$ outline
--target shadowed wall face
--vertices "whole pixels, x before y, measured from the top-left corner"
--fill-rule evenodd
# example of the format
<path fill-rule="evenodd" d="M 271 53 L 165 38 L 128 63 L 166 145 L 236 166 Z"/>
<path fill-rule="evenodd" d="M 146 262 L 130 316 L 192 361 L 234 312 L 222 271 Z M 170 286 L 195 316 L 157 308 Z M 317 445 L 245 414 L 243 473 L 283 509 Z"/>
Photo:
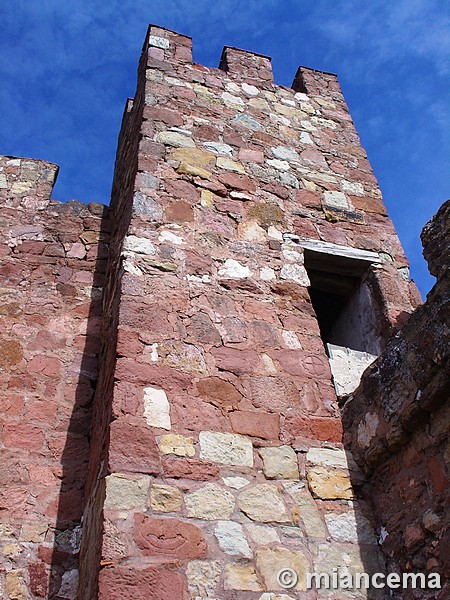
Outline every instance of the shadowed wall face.
<path fill-rule="evenodd" d="M 97 358 L 101 317 L 101 285 L 106 263 L 104 220 L 105 207 L 97 204 L 86 205 L 79 202 L 60 203 L 49 200 L 57 169 L 56 165 L 37 160 L 0 157 L 0 227 L 1 231 L 0 300 L 1 327 L 0 340 L 0 406 L 2 422 L 0 470 L 1 487 L 0 538 L 3 571 L 0 586 L 1 598 L 52 598 L 61 588 L 61 593 L 75 594 L 77 585 L 77 556 L 81 532 L 82 498 L 89 456 L 89 437 L 91 406 L 97 374 Z"/>
<path fill-rule="evenodd" d="M 392 339 L 379 359 L 364 375 L 360 386 L 351 400 L 345 406 L 343 414 L 346 446 L 370 478 L 364 489 L 364 496 L 371 499 L 377 518 L 377 525 L 383 532 L 382 548 L 391 571 L 436 572 L 448 583 L 450 572 L 449 552 L 450 536 L 449 494 L 450 422 L 448 399 L 450 395 L 449 352 L 450 295 L 449 290 L 450 204 L 448 200 L 422 231 L 422 240 L 430 271 L 438 279 L 424 304 L 417 309 L 399 335 Z M 421 598 L 447 598 L 449 590 L 447 586 L 438 596 L 421 591 Z M 414 598 L 413 592 L 398 597 Z"/>
<path fill-rule="evenodd" d="M 275 576 L 282 567 L 290 567 L 300 575 L 292 593 L 306 590 L 306 572 L 348 567 L 353 573 L 382 569 L 366 506 L 355 491 L 362 481 L 355 462 L 344 452 L 338 403 L 323 338 L 309 292 L 310 284 L 305 251 L 334 256 L 341 268 L 351 262 L 375 309 L 373 336 L 381 346 L 418 303 L 415 286 L 407 281 L 407 264 L 334 75 L 303 69 L 297 75 L 294 90 L 273 85 L 269 58 L 226 47 L 218 70 L 192 64 L 190 38 L 152 26 L 144 46 L 136 98 L 124 128 L 142 112 L 133 194 L 131 220 L 123 241 L 117 350 L 104 519 L 99 598 L 133 598 L 137 590 L 153 598 L 235 597 L 258 598 L 266 591 L 282 593 Z M 132 162 L 119 163 L 120 172 L 132 172 Z M 359 273 L 361 255 L 366 262 Z"/>

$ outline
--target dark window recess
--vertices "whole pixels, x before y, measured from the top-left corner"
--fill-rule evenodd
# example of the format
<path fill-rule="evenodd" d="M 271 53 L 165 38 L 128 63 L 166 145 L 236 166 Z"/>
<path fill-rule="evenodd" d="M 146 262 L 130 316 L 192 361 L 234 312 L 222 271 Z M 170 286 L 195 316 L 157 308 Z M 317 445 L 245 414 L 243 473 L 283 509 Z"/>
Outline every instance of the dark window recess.
<path fill-rule="evenodd" d="M 305 265 L 311 283 L 309 293 L 318 321 L 323 342 L 375 355 L 380 354 L 383 346 L 383 342 L 380 332 L 380 314 L 372 293 L 370 265 L 367 261 L 304 249 Z"/>

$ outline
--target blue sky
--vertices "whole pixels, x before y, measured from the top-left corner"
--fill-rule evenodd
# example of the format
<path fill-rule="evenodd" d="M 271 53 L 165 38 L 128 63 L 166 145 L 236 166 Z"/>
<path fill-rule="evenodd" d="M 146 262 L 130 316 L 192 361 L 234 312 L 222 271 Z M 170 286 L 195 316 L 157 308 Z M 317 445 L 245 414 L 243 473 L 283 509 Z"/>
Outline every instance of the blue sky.
<path fill-rule="evenodd" d="M 0 65 L 1 73 L 0 100 L 0 153 L 46 159 L 61 165 L 60 173 L 53 195 L 54 199 L 108 202 L 117 140 L 125 98 L 134 94 L 138 59 L 148 22 L 192 36 L 195 62 L 217 67 L 223 45 L 235 46 L 272 56 L 276 84 L 290 85 L 299 64 L 337 73 L 357 128 L 383 192 L 384 199 L 411 264 L 412 274 L 424 296 L 433 283 L 421 256 L 420 229 L 448 196 L 450 90 L 448 84 L 450 45 L 450 16 L 441 0 L 343 0 L 224 0 L 217 2 L 202 0 L 32 0 L 4 0 L 0 5 Z"/>

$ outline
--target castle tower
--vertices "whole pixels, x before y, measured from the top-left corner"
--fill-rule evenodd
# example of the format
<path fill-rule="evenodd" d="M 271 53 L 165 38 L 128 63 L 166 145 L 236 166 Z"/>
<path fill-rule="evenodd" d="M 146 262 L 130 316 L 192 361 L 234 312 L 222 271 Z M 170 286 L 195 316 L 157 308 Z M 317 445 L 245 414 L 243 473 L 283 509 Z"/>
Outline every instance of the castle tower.
<path fill-rule="evenodd" d="M 8 313 L 6 346 L 14 355 L 4 366 L 12 411 L 6 417 L 4 447 L 20 462 L 29 443 L 34 461 L 42 470 L 12 486 L 21 490 L 18 512 L 2 542 L 28 548 L 28 558 L 11 556 L 10 599 L 17 584 L 24 597 L 71 598 L 79 566 L 78 598 L 106 600 L 136 598 L 273 600 L 286 592 L 286 598 L 317 598 L 315 590 L 307 592 L 306 573 L 340 570 L 362 573 L 383 570 L 369 508 L 358 494 L 364 477 L 343 446 L 339 406 L 357 386 L 361 375 L 419 303 L 418 291 L 409 279 L 408 264 L 350 116 L 335 75 L 300 67 L 290 89 L 273 84 L 270 58 L 226 46 L 217 69 L 192 63 L 191 38 L 151 25 L 142 50 L 135 98 L 127 102 L 119 140 L 110 210 L 49 202 L 48 165 L 36 164 L 31 178 L 7 157 L 2 163 L 8 187 L 5 232 L 14 226 L 13 210 L 19 210 L 27 225 L 4 248 L 10 296 L 26 277 L 22 254 L 33 255 L 38 269 L 18 301 L 23 308 L 36 290 L 41 301 L 24 311 Z M 28 406 L 31 387 L 38 403 L 51 399 L 59 418 L 20 412 Z M 41 516 L 56 533 L 53 541 L 47 534 L 21 527 Z M 32 319 L 34 344 L 14 346 L 17 336 L 29 336 Z M 298 577 L 291 585 L 277 574 L 288 568 Z M 25 446 L 15 433 L 29 421 Z M 81 550 L 75 542 L 83 509 Z M 106 247 L 109 253 L 105 280 Z"/>
<path fill-rule="evenodd" d="M 344 450 L 338 403 L 356 387 L 359 377 L 418 302 L 414 284 L 408 281 L 408 266 L 365 153 L 360 144 L 335 75 L 300 67 L 291 89 L 273 84 L 270 58 L 226 46 L 218 69 L 192 64 L 191 39 L 165 29 L 150 27 L 140 62 L 136 95 L 127 107 L 120 136 L 112 200 L 112 259 L 105 299 L 118 341 L 106 349 L 107 374 L 97 389 L 98 416 L 112 402 L 112 420 L 109 430 L 97 415 L 88 507 L 84 518 L 91 528 L 82 547 L 82 586 L 94 580 L 91 550 L 103 525 L 99 598 L 129 598 L 136 592 L 154 598 L 273 598 L 263 593 L 284 591 L 276 575 L 284 567 L 298 572 L 298 582 L 288 591 L 295 597 L 306 590 L 306 573 L 340 567 L 359 572 L 381 569 L 367 506 L 356 501 L 359 472 Z"/>

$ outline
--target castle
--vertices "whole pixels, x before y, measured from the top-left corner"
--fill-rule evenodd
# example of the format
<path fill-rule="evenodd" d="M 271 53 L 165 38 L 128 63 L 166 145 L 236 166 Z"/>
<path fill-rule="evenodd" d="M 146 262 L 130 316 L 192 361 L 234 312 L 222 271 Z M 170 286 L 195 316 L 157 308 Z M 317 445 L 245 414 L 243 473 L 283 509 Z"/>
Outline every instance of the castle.
<path fill-rule="evenodd" d="M 424 306 L 409 275 L 408 265 L 335 75 L 300 67 L 290 89 L 273 84 L 270 58 L 226 46 L 217 69 L 193 64 L 191 38 L 151 25 L 140 58 L 136 96 L 127 102 L 119 139 L 110 207 L 49 200 L 58 167 L 45 161 L 0 157 L 1 294 L 0 375 L 2 419 L 0 592 L 4 599 L 157 600 L 274 600 L 330 598 L 448 598 L 449 553 L 448 504 L 448 292 L 449 206 L 445 204 L 423 233 L 426 256 L 437 283 Z M 342 578 L 333 590 L 311 588 L 308 574 L 370 575 L 406 572 L 440 575 L 440 585 L 425 589 L 376 587 L 349 590 Z"/>

